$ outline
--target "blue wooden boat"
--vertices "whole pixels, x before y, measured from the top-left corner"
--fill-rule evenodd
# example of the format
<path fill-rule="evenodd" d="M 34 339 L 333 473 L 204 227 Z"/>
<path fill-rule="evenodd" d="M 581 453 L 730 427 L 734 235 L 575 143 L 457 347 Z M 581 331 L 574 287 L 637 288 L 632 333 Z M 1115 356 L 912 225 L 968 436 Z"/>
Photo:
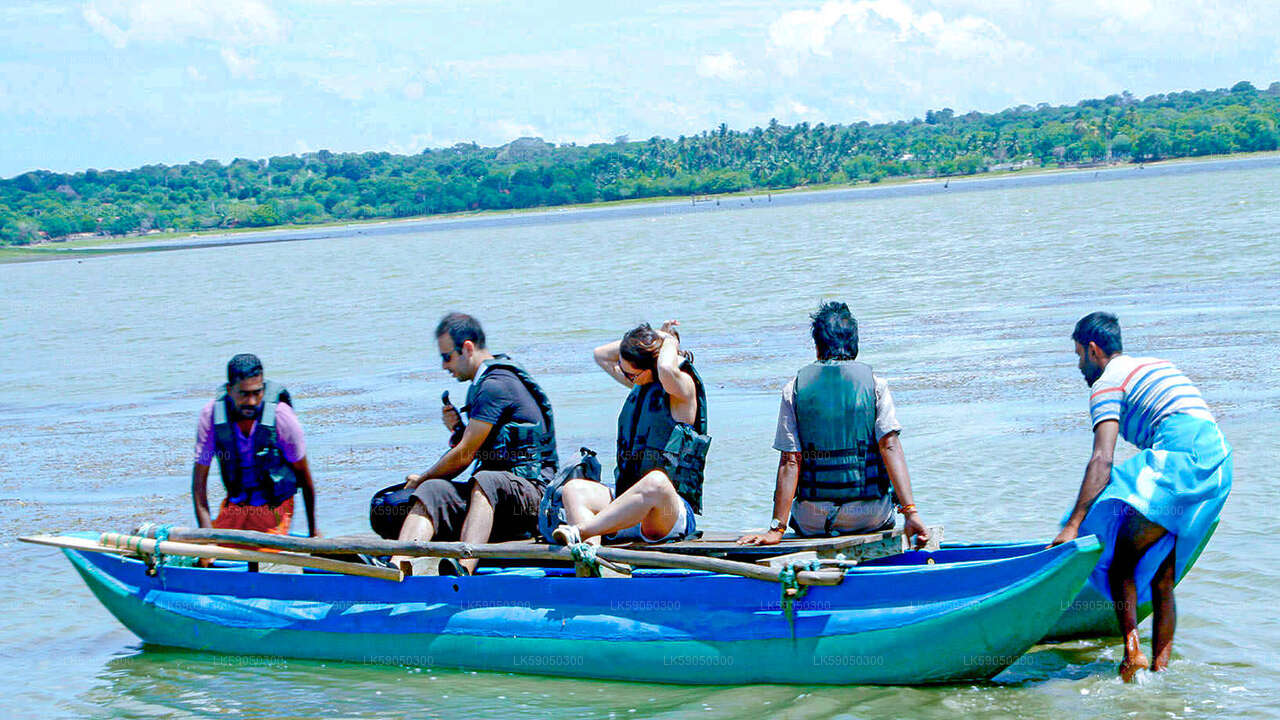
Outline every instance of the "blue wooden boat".
<path fill-rule="evenodd" d="M 63 550 L 106 609 L 147 644 L 232 654 L 265 655 L 681 684 L 923 684 L 989 678 L 1013 662 L 1053 626 L 1066 603 L 1077 594 L 1101 553 L 1097 540 L 1089 536 L 1054 548 L 983 560 L 949 561 L 939 554 L 934 564 L 886 564 L 849 568 L 837 586 L 813 586 L 791 603 L 784 603 L 778 583 L 691 570 L 637 569 L 630 579 L 574 577 L 571 568 L 491 568 L 469 577 L 410 577 L 400 582 L 319 572 L 295 574 L 249 572 L 244 563 L 219 563 L 212 567 L 163 567 L 153 576 L 139 559 L 93 551 Z"/>

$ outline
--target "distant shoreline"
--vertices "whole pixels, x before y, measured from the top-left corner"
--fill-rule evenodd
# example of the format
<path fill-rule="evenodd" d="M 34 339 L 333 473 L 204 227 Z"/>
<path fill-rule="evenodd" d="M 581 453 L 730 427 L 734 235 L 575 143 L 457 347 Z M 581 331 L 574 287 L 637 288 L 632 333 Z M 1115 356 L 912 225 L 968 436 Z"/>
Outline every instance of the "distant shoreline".
<path fill-rule="evenodd" d="M 1147 169 L 1154 175 L 1231 170 L 1243 164 L 1280 167 L 1280 151 L 1170 159 L 1151 163 L 1121 163 L 1090 167 L 1020 169 L 948 177 L 887 179 L 877 183 L 813 185 L 773 191 L 764 190 L 709 196 L 673 196 L 511 210 L 489 210 L 403 218 L 321 223 L 310 225 L 157 234 L 137 236 L 111 236 L 27 246 L 0 248 L 0 263 L 58 260 L 135 252 L 149 252 L 297 241 L 357 235 L 399 234 L 409 230 L 436 231 L 459 228 L 571 222 L 598 219 L 695 213 L 754 206 L 760 202 L 790 205 L 870 199 L 877 197 L 980 191 L 1014 184 L 1031 186 L 1065 184 L 1093 179 L 1116 180 Z M 695 197 L 706 197 L 707 201 L 695 201 Z"/>

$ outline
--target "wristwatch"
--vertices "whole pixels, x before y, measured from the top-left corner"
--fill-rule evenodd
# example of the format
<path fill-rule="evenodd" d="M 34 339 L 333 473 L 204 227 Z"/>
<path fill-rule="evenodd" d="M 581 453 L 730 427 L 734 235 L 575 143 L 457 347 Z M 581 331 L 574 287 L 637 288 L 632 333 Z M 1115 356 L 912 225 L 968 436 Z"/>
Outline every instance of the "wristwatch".
<path fill-rule="evenodd" d="M 782 531 L 785 535 L 786 524 L 782 521 L 777 518 L 772 518 L 769 527 L 769 531 Z"/>

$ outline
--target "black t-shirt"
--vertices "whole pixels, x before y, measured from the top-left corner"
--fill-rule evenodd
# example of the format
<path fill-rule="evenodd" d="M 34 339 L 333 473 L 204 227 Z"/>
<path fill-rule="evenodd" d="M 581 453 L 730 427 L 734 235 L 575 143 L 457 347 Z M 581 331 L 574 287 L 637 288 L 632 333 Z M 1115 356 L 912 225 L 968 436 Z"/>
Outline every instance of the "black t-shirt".
<path fill-rule="evenodd" d="M 539 423 L 543 421 L 542 415 L 533 396 L 515 374 L 507 369 L 495 368 L 484 375 L 472 400 L 468 415 L 471 420 L 477 420 L 494 425 L 495 429 L 506 422 Z"/>

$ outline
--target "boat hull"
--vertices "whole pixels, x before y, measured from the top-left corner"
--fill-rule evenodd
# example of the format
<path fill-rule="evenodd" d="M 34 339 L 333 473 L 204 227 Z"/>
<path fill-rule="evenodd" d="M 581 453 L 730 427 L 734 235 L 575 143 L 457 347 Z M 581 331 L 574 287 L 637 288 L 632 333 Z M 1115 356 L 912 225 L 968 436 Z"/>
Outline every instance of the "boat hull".
<path fill-rule="evenodd" d="M 401 583 L 323 573 L 283 574 L 247 572 L 241 565 L 221 568 L 165 568 L 153 578 L 139 560 L 94 552 L 64 551 L 97 597 L 128 628 L 149 644 L 231 654 L 307 658 L 681 684 L 923 684 L 989 678 L 1016 660 L 1057 621 L 1062 606 L 1079 591 L 1101 552 L 1096 540 L 1087 537 L 1053 549 L 981 563 L 938 564 L 849 572 L 839 586 L 813 587 L 786 612 L 778 584 L 690 571 L 640 571 L 631 579 L 574 578 L 539 569 L 509 570 L 468 577 L 412 577 Z"/>
<path fill-rule="evenodd" d="M 124 624 L 147 643 L 211 652 L 442 667 L 680 684 L 798 683 L 803 684 L 917 684 L 988 678 L 1012 663 L 1056 621 L 1059 606 L 1078 592 L 1101 550 L 1089 537 L 1049 551 L 978 564 L 918 566 L 859 574 L 855 569 L 836 587 L 813 587 L 786 612 L 781 605 L 780 584 L 687 571 L 642 571 L 631 579 L 559 578 L 543 570 L 510 570 L 464 578 L 408 578 L 402 583 L 321 573 L 293 574 L 251 573 L 236 565 L 229 568 L 166 568 L 151 578 L 141 561 L 95 552 L 65 551 L 96 597 Z"/>

